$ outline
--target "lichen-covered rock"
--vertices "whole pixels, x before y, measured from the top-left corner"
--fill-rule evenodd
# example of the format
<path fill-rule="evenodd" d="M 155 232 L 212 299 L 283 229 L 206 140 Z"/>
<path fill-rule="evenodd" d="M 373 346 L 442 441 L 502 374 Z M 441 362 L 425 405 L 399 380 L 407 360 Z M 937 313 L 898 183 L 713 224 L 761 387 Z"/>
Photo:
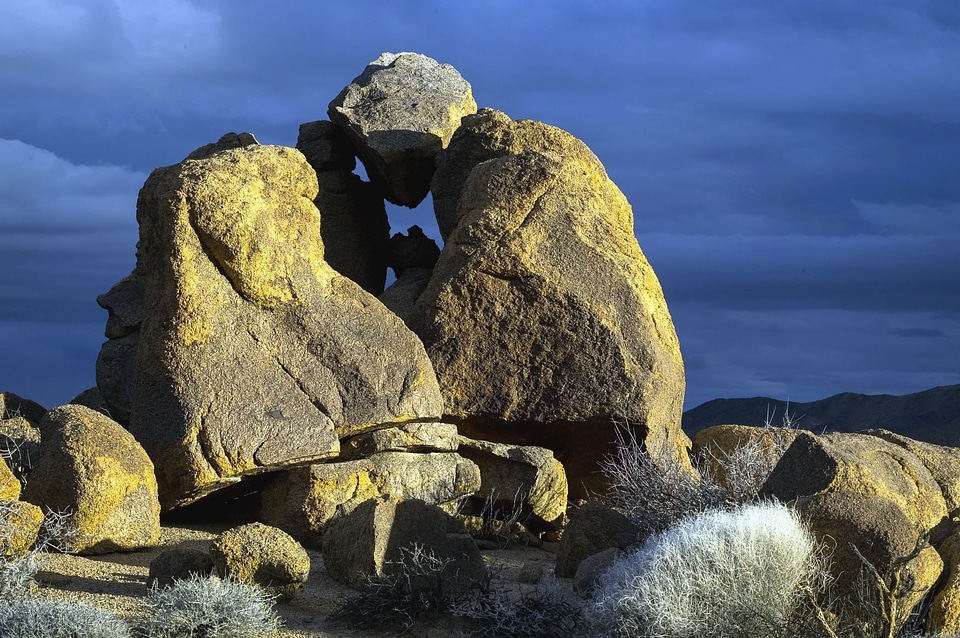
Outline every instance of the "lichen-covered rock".
<path fill-rule="evenodd" d="M 878 437 L 856 433 L 842 433 L 819 436 L 801 430 L 763 486 L 762 493 L 786 502 L 802 497 L 835 492 L 843 492 L 882 497 L 898 506 L 918 534 L 927 535 L 936 543 L 948 521 L 946 503 L 940 487 L 931 473 L 918 458 L 902 447 Z"/>
<path fill-rule="evenodd" d="M 10 560 L 19 558 L 27 554 L 36 542 L 43 523 L 43 513 L 40 507 L 27 502 L 0 498 L 0 559 Z"/>
<path fill-rule="evenodd" d="M 315 547 L 319 545 L 330 522 L 351 512 L 367 500 L 385 495 L 402 499 L 418 499 L 428 503 L 451 507 L 458 500 L 475 492 L 481 485 L 480 471 L 474 463 L 454 453 L 430 453 L 382 452 L 363 459 L 336 463 L 317 464 L 307 467 L 291 469 L 280 474 L 262 493 L 261 519 L 286 531 L 308 546 Z"/>
<path fill-rule="evenodd" d="M 698 468 L 709 474 L 722 486 L 732 489 L 737 482 L 746 479 L 750 482 L 758 481 L 762 483 L 773 469 L 796 437 L 798 430 L 792 428 L 752 426 L 728 424 L 709 427 L 695 433 L 692 442 L 691 458 L 697 459 Z M 749 466 L 752 476 L 731 477 L 727 474 L 731 468 L 737 468 L 741 466 L 731 462 L 745 446 L 752 460 Z"/>
<path fill-rule="evenodd" d="M 486 569 L 478 548 L 471 537 L 464 533 L 460 522 L 438 507 L 418 500 L 405 500 L 385 496 L 367 500 L 349 514 L 332 522 L 323 538 L 323 549 L 324 564 L 330 576 L 343 583 L 355 588 L 362 587 L 372 579 L 402 568 L 400 563 L 410 559 L 410 553 L 419 550 L 429 552 L 442 561 L 449 561 L 442 572 L 451 593 L 459 589 L 465 591 L 486 577 Z"/>
<path fill-rule="evenodd" d="M 885 578 L 891 579 L 898 569 L 902 590 L 898 599 L 898 625 L 902 624 L 916 605 L 924 598 L 938 580 L 943 568 L 943 562 L 933 547 L 927 546 L 917 551 L 920 535 L 912 523 L 895 503 L 879 495 L 840 491 L 832 491 L 803 498 L 798 501 L 798 510 L 816 536 L 831 552 L 830 570 L 834 578 L 833 593 L 839 597 L 853 603 L 849 609 L 855 610 L 859 595 L 857 580 L 863 566 L 853 547 Z M 868 614 L 876 612 L 872 610 L 863 610 Z"/>
<path fill-rule="evenodd" d="M 21 491 L 21 483 L 9 467 L 3 457 L 0 457 L 0 500 L 5 501 L 14 501 L 18 499 Z"/>
<path fill-rule="evenodd" d="M 951 535 L 936 548 L 944 563 L 947 571 L 945 579 L 932 601 L 926 623 L 926 631 L 928 635 L 943 636 L 960 635 L 960 529 Z"/>
<path fill-rule="evenodd" d="M 567 507 L 568 487 L 563 466 L 557 461 L 551 450 L 539 447 L 503 444 L 460 437 L 459 454 L 477 464 L 481 477 L 481 488 L 474 495 L 474 499 L 490 499 L 499 510 L 513 503 L 523 506 L 525 527 L 537 529 L 557 529 L 561 524 Z"/>
<path fill-rule="evenodd" d="M 241 582 L 259 585 L 282 601 L 290 601 L 307 580 L 310 572 L 310 560 L 306 551 L 290 536 L 281 530 L 261 523 L 251 523 L 228 530 L 215 539 L 211 545 L 210 556 L 221 578 L 233 578 Z"/>
<path fill-rule="evenodd" d="M 640 540 L 640 530 L 626 516 L 599 502 L 589 501 L 581 507 L 579 512 L 573 516 L 560 541 L 555 569 L 557 577 L 573 578 L 580 563 L 588 557 L 610 548 L 623 550 L 638 544 Z"/>
<path fill-rule="evenodd" d="M 435 422 L 437 423 L 414 423 L 376 430 L 351 437 L 341 441 L 341 459 L 350 460 L 370 457 L 375 454 L 383 452 L 456 452 L 459 446 L 459 439 L 456 425 Z"/>
<path fill-rule="evenodd" d="M 574 497 L 604 490 L 596 467 L 614 440 L 612 418 L 626 420 L 656 459 L 689 467 L 689 440 L 680 428 L 685 380 L 679 344 L 659 282 L 636 241 L 631 207 L 592 152 L 572 135 L 541 123 L 513 122 L 502 113 L 486 110 L 467 118 L 439 160 L 433 188 L 449 193 L 436 209 L 441 219 L 443 206 L 455 208 L 445 245 L 427 288 L 419 298 L 407 323 L 422 338 L 435 368 L 445 402 L 446 416 L 472 438 L 552 448 L 565 468 Z"/>
<path fill-rule="evenodd" d="M 332 121 L 341 126 L 353 142 L 369 176 L 390 202 L 412 208 L 421 202 L 429 191 L 436 154 L 445 147 L 464 116 L 477 110 L 470 86 L 451 65 L 439 63 L 423 54 L 405 53 L 384 53 L 374 61 L 330 103 L 328 114 Z"/>
<path fill-rule="evenodd" d="M 160 589 L 173 584 L 177 580 L 185 580 L 195 575 L 203 577 L 210 575 L 214 568 L 213 561 L 208 551 L 193 548 L 176 546 L 166 549 L 159 554 L 150 562 L 148 571 L 147 584 L 148 589 L 156 587 Z"/>
<path fill-rule="evenodd" d="M 47 510 L 69 513 L 68 527 L 75 533 L 71 549 L 78 554 L 98 554 L 155 547 L 160 537 L 160 508 L 153 463 L 132 435 L 106 416 L 83 406 L 67 404 L 50 410 L 40 422 L 41 440 L 39 458 L 23 491 L 22 498 Z"/>
<path fill-rule="evenodd" d="M 938 485 L 945 500 L 948 514 L 951 518 L 960 515 L 960 448 L 943 446 L 916 440 L 887 430 L 868 430 L 861 433 L 882 438 L 901 447 L 919 460 L 929 471 Z"/>
<path fill-rule="evenodd" d="M 247 474 L 325 459 L 338 454 L 338 439 L 389 424 L 438 418 L 443 409 L 433 370 L 420 342 L 395 315 L 324 261 L 319 214 L 312 201 L 318 190 L 316 174 L 298 150 L 251 144 L 209 153 L 153 172 L 140 192 L 137 215 L 141 229 L 136 274 L 142 286 L 141 323 L 133 345 L 125 346 L 134 357 L 134 369 L 122 384 L 130 402 L 130 429 L 155 461 L 164 508 L 184 505 Z M 121 317 L 120 305 L 105 299 L 112 316 Z"/>
<path fill-rule="evenodd" d="M 389 233 L 390 229 L 382 197 L 374 186 L 352 173 L 355 163 L 354 150 L 346 135 L 339 127 L 328 121 L 318 121 L 301 125 L 297 146 L 317 173 L 319 190 L 314 202 L 320 212 L 320 233 L 324 248 L 324 258 L 333 269 L 352 280 L 369 293 L 377 295 L 383 292 L 387 267 Z"/>

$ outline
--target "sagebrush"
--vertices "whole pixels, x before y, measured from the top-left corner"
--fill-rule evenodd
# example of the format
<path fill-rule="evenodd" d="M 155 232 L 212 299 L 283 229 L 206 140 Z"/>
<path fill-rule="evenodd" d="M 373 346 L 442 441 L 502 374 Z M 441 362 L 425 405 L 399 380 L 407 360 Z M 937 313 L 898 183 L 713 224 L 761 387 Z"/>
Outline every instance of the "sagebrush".
<path fill-rule="evenodd" d="M 128 626 L 120 619 L 105 610 L 80 602 L 57 601 L 38 598 L 32 598 L 6 602 L 0 608 L 0 637 L 5 638 L 130 638 L 131 634 Z"/>

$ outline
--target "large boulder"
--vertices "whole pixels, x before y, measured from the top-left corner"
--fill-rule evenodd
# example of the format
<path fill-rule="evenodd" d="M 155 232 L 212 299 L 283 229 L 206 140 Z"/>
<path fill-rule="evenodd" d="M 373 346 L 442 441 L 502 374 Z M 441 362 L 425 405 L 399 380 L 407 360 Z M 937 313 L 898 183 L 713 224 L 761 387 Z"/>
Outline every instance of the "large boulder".
<path fill-rule="evenodd" d="M 460 436 L 459 454 L 475 463 L 479 467 L 482 487 L 473 495 L 473 499 L 489 499 L 496 510 L 508 510 L 511 504 L 521 507 L 525 527 L 538 530 L 558 529 L 562 525 L 567 506 L 568 486 L 563 466 L 556 460 L 551 450 L 534 446 L 521 446 L 475 440 Z"/>
<path fill-rule="evenodd" d="M 450 592 L 469 590 L 486 578 L 486 569 L 479 550 L 471 537 L 465 533 L 459 521 L 438 507 L 418 500 L 403 500 L 385 496 L 368 500 L 349 514 L 332 522 L 323 539 L 323 552 L 324 564 L 330 576 L 351 587 L 358 588 L 368 584 L 370 580 L 409 566 L 414 553 L 420 551 L 429 553 L 446 564 L 442 571 L 442 577 Z"/>
<path fill-rule="evenodd" d="M 688 466 L 689 440 L 680 428 L 685 376 L 678 341 L 659 282 L 636 241 L 631 207 L 591 150 L 570 134 L 542 123 L 511 120 L 502 113 L 486 109 L 466 119 L 441 157 L 434 181 L 438 219 L 452 208 L 446 242 L 428 287 L 418 299 L 408 323 L 426 345 L 443 393 L 447 415 L 470 438 L 541 446 L 554 450 L 567 472 L 574 497 L 604 489 L 597 470 L 599 460 L 612 449 L 614 417 L 627 420 L 656 459 Z"/>
<path fill-rule="evenodd" d="M 262 491 L 261 519 L 268 524 L 281 528 L 308 546 L 318 547 L 331 521 L 349 514 L 366 501 L 383 496 L 404 499 L 415 499 L 452 509 L 456 502 L 478 490 L 481 484 L 480 471 L 474 463 L 454 453 L 381 452 L 362 459 L 297 468 L 282 473 Z"/>
<path fill-rule="evenodd" d="M 300 152 L 287 148 L 228 140 L 181 163 L 154 171 L 141 189 L 137 212 L 141 236 L 134 278 L 142 288 L 138 330 L 127 332 L 136 321 L 136 301 L 121 305 L 117 300 L 138 297 L 133 282 L 100 302 L 110 310 L 106 351 L 115 339 L 128 340 L 120 370 L 134 369 L 121 384 L 123 392 L 103 392 L 104 398 L 129 396 L 129 428 L 155 461 L 164 508 L 184 505 L 247 474 L 308 463 L 337 455 L 339 439 L 387 424 L 436 419 L 443 409 L 433 370 L 420 342 L 401 321 L 355 283 L 334 271 L 324 260 L 319 214 L 312 201 L 318 191 L 316 174 Z"/>
<path fill-rule="evenodd" d="M 798 429 L 782 427 L 764 427 L 744 425 L 727 424 L 709 427 L 697 432 L 692 439 L 691 458 L 696 459 L 698 468 L 726 489 L 742 497 L 750 498 L 753 494 L 741 493 L 742 490 L 753 491 L 761 486 L 797 436 Z"/>
<path fill-rule="evenodd" d="M 83 406 L 68 404 L 49 411 L 40 422 L 41 438 L 39 458 L 23 491 L 22 498 L 44 509 L 69 514 L 68 527 L 72 531 L 71 550 L 81 554 L 98 554 L 154 547 L 160 540 L 160 507 L 153 463 L 133 436 L 118 424 L 104 415 Z"/>
<path fill-rule="evenodd" d="M 261 586 L 270 594 L 282 601 L 290 601 L 307 580 L 310 572 L 310 560 L 306 551 L 290 536 L 281 530 L 261 523 L 251 523 L 227 530 L 211 543 L 210 555 L 220 577 Z"/>
<path fill-rule="evenodd" d="M 476 111 L 477 107 L 470 86 L 451 65 L 439 63 L 423 54 L 405 53 L 384 53 L 370 64 L 330 103 L 328 113 L 331 120 L 342 127 L 353 142 L 370 178 L 392 203 L 413 208 L 428 194 L 436 154 L 448 144 L 462 117 Z"/>
<path fill-rule="evenodd" d="M 15 416 L 0 420 L 0 455 L 5 461 L 9 469 L 23 482 L 39 456 L 40 431 L 37 425 L 40 421 L 39 417 L 36 422 L 32 422 L 23 416 Z"/>
<path fill-rule="evenodd" d="M 930 535 L 932 542 L 937 543 L 949 524 L 945 499 L 935 478 L 919 459 L 901 446 L 874 436 L 856 433 L 842 433 L 819 436 L 801 430 L 769 476 L 762 490 L 763 494 L 787 502 L 797 498 L 833 492 L 843 492 L 882 497 L 897 505 L 918 535 Z"/>
<path fill-rule="evenodd" d="M 389 234 L 389 225 L 382 196 L 374 186 L 353 173 L 355 162 L 353 146 L 339 127 L 327 120 L 301 124 L 297 146 L 317 173 L 319 189 L 314 202 L 321 214 L 320 233 L 324 248 L 324 258 L 333 269 L 352 280 L 369 293 L 377 295 L 383 291 L 386 276 Z"/>
<path fill-rule="evenodd" d="M 797 503 L 798 510 L 818 539 L 829 550 L 831 559 L 830 570 L 833 577 L 833 593 L 846 603 L 848 620 L 868 620 L 876 614 L 876 608 L 862 609 L 862 577 L 870 591 L 877 585 L 870 580 L 872 575 L 865 571 L 864 559 L 888 585 L 898 584 L 892 594 L 896 598 L 897 626 L 902 625 L 937 582 L 945 565 L 934 548 L 921 542 L 921 535 L 896 504 L 880 495 L 841 491 L 833 491 L 802 498 Z"/>

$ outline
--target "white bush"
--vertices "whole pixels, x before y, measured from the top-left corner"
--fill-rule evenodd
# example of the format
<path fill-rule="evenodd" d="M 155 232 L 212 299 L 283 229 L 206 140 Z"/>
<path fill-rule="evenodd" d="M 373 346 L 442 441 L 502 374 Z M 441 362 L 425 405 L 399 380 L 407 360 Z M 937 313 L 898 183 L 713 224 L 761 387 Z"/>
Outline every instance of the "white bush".
<path fill-rule="evenodd" d="M 109 612 L 81 602 L 72 602 L 41 599 L 28 599 L 5 603 L 0 609 L 0 637 L 5 638 L 130 638 L 130 631 L 124 622 Z"/>
<path fill-rule="evenodd" d="M 719 638 L 773 636 L 791 624 L 804 597 L 802 588 L 818 589 L 816 582 L 826 574 L 815 540 L 793 511 L 779 503 L 758 503 L 731 511 L 713 510 L 682 520 L 663 532 L 652 535 L 642 547 L 619 560 L 601 578 L 596 594 L 596 611 L 599 624 L 615 636 L 670 638 Z"/>

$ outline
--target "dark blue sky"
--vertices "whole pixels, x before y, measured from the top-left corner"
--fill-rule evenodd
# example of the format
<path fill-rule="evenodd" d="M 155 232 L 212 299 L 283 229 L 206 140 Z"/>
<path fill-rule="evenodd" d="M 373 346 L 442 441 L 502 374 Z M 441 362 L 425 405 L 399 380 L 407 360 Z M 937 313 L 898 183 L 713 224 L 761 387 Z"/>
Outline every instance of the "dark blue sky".
<path fill-rule="evenodd" d="M 571 131 L 593 149 L 633 205 L 639 242 L 662 282 L 687 364 L 687 408 L 713 398 L 763 395 L 805 402 L 843 391 L 901 394 L 960 381 L 960 41 L 960 5 L 955 0 L 719 2 L 672 0 L 430 2 L 194 0 L 38 0 L 0 5 L 0 386 L 52 407 L 94 384 L 94 367 L 106 317 L 94 298 L 128 273 L 134 262 L 136 193 L 149 172 L 230 131 L 251 131 L 264 143 L 295 144 L 299 123 L 325 118 L 329 101 L 383 51 L 416 51 L 454 65 L 472 85 L 477 102 L 520 118 L 535 118 Z M 395 232 L 417 222 L 430 232 L 432 212 L 424 208 L 390 211 Z"/>

